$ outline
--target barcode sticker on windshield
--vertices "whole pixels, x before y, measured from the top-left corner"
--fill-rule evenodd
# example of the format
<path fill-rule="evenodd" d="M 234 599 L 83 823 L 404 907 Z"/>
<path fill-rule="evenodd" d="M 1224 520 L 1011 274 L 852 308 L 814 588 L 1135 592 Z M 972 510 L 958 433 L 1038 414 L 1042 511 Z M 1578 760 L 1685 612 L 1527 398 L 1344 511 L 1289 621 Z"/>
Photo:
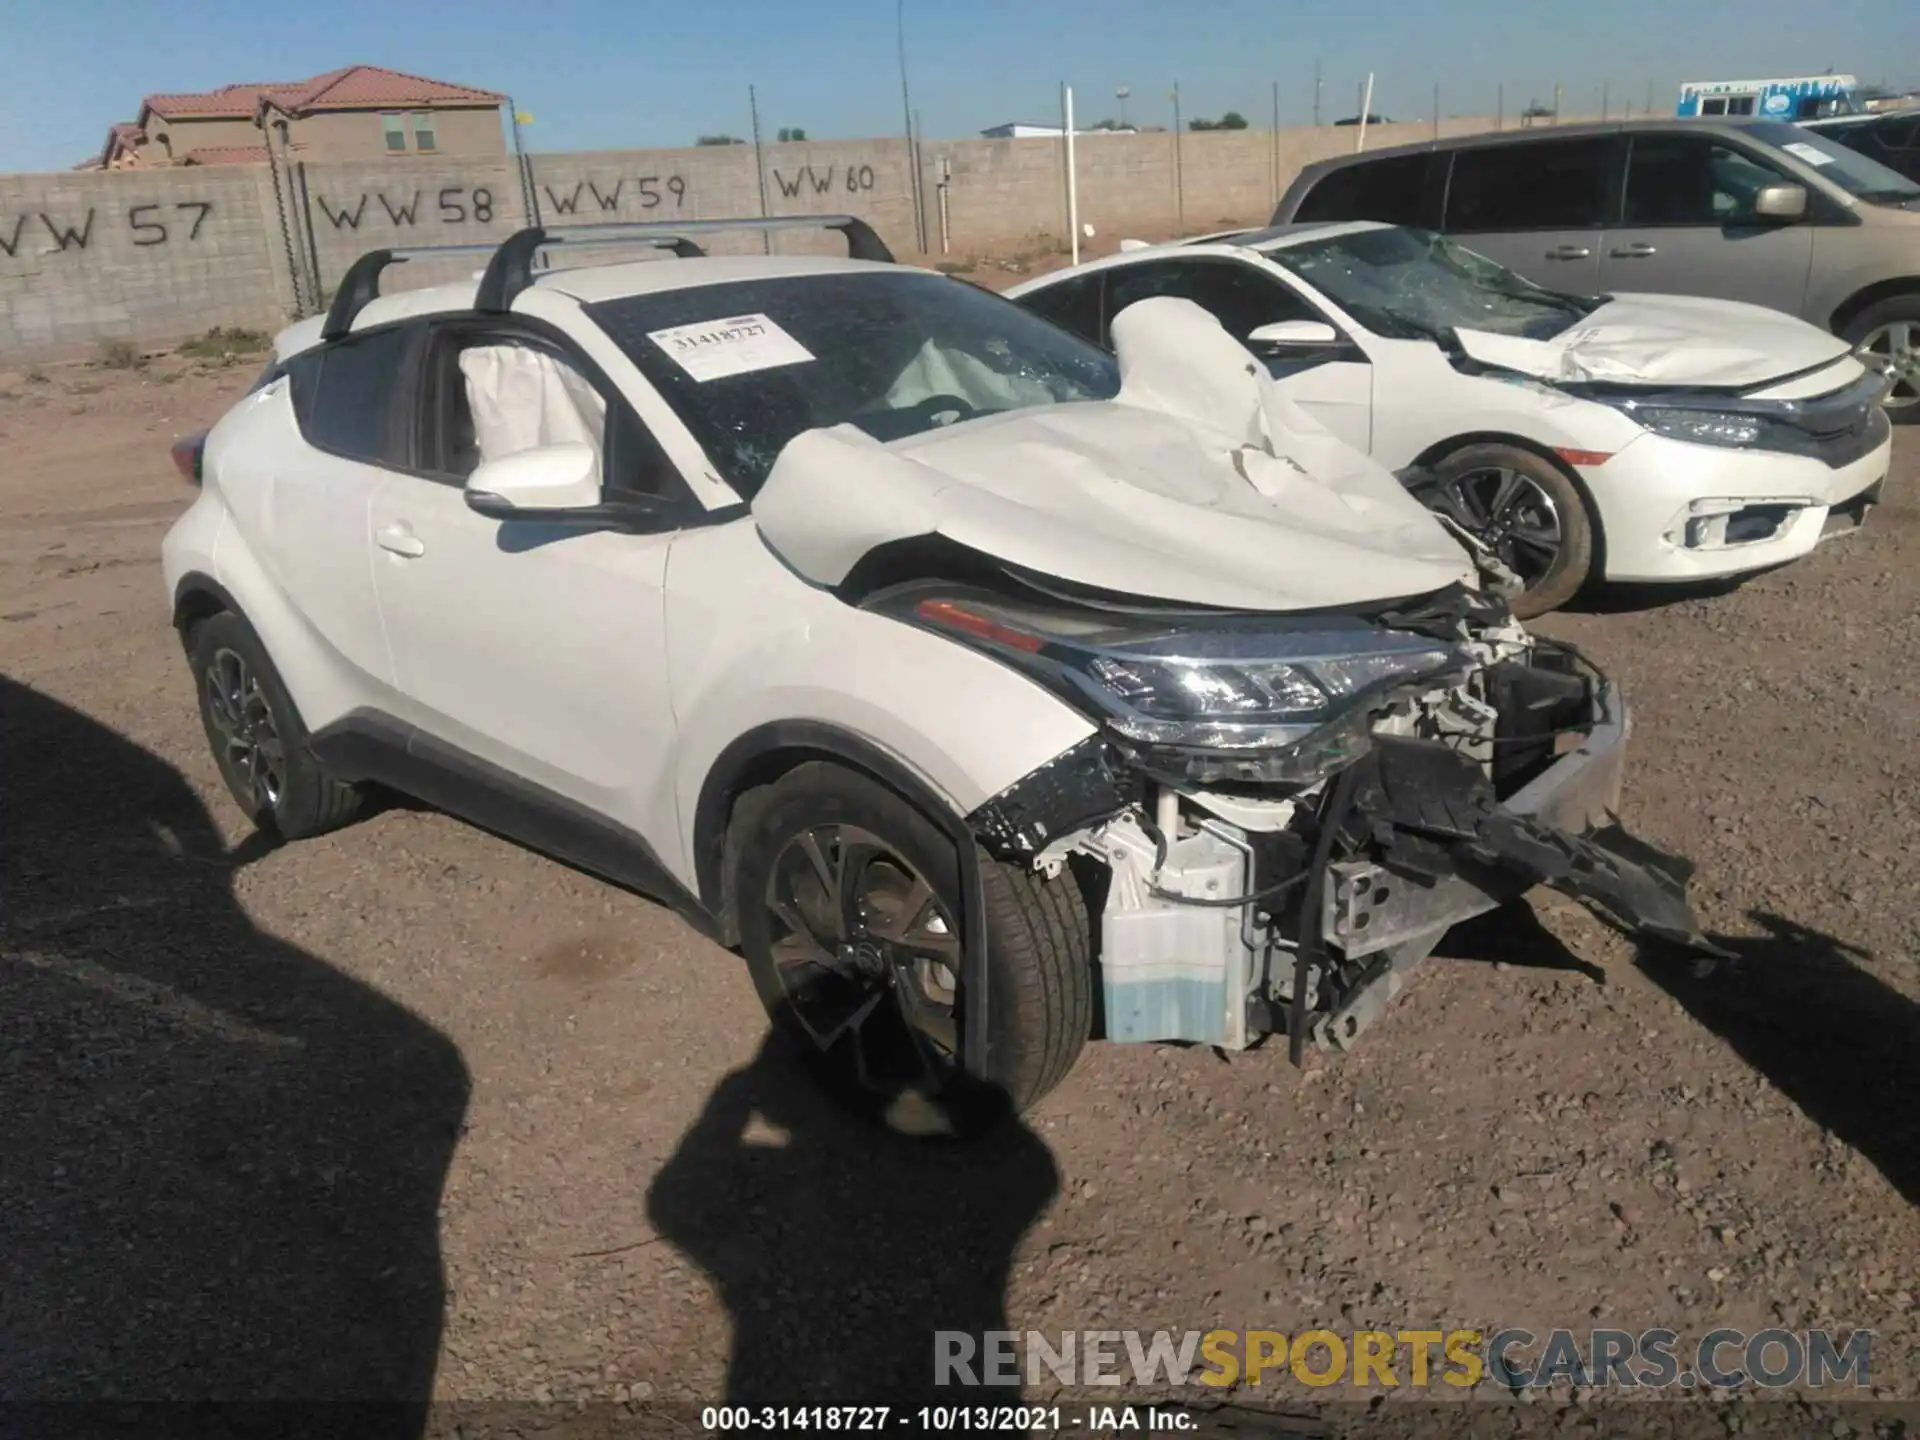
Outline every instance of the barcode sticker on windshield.
<path fill-rule="evenodd" d="M 815 360 L 815 356 L 765 314 L 748 314 L 649 332 L 648 337 L 699 383 Z"/>
<path fill-rule="evenodd" d="M 1800 142 L 1787 142 L 1780 148 L 1813 166 L 1821 167 L 1834 163 L 1833 157 L 1808 144 Z"/>

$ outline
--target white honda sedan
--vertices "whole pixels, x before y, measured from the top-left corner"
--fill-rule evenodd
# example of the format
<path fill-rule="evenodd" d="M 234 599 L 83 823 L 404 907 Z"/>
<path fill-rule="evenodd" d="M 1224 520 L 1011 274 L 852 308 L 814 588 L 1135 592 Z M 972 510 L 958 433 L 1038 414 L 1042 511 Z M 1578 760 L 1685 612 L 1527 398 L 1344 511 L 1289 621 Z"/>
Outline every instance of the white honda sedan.
<path fill-rule="evenodd" d="M 1114 317 L 1143 297 L 1178 296 L 1199 303 L 1265 362 L 1285 393 L 1335 433 L 1396 472 L 1429 507 L 1496 554 L 1527 586 L 1515 613 L 1541 614 L 1568 601 L 1589 579 L 1664 583 L 1741 574 L 1800 558 L 1833 530 L 1855 526 L 1878 497 L 1890 463 L 1890 427 L 1879 405 L 1887 379 L 1852 356 L 1846 342 L 1785 314 L 1734 302 L 1657 295 L 1572 296 L 1546 290 L 1438 235 L 1408 228 L 1361 223 L 1295 224 L 1160 246 L 1123 246 L 1121 254 L 1031 280 L 1007 292 L 1037 313 L 1104 345 Z"/>

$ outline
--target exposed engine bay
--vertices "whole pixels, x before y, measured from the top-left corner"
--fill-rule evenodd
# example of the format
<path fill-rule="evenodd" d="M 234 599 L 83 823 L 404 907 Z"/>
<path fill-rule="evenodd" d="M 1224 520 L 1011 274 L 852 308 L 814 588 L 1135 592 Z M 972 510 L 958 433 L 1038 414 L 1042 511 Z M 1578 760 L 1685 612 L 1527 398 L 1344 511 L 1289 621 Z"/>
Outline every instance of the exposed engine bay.
<path fill-rule="evenodd" d="M 1712 952 L 1685 899 L 1691 866 L 1632 838 L 1614 821 L 1628 721 L 1616 688 L 1571 647 L 1533 636 L 1508 616 L 1503 602 L 1458 586 L 1402 610 L 1339 618 L 1368 635 L 1335 629 L 1335 616 L 1297 617 L 1303 658 L 1342 632 L 1354 688 L 1291 740 L 1271 727 L 1239 748 L 1230 723 L 1206 726 L 1198 737 L 1121 712 L 1103 730 L 989 801 L 969 819 L 983 846 L 1056 875 L 1071 865 L 1100 894 L 1097 948 L 1104 1038 L 1198 1042 L 1236 1050 L 1283 1032 L 1297 1062 L 1307 1046 L 1347 1047 L 1377 1018 L 1452 925 L 1495 908 L 1541 883 L 1576 897 L 1625 930 Z M 912 605 L 921 623 L 962 628 L 987 647 L 1041 661 L 1053 646 L 1023 606 L 947 588 Z M 1139 698 L 1144 664 L 1119 662 L 1083 628 L 1080 638 L 1103 652 L 1088 667 Z M 1207 651 L 1210 628 L 1233 624 L 1186 617 L 1163 628 L 1177 650 Z M 1308 675 L 1337 692 L 1326 658 L 1291 661 L 1294 677 L 1261 682 L 1268 693 Z"/>

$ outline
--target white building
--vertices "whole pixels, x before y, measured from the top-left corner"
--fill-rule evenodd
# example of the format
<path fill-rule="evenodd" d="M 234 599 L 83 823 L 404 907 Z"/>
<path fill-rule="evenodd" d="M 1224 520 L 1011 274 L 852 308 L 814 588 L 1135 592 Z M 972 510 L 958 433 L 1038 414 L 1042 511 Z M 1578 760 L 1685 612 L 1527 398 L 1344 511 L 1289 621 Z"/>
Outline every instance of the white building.
<path fill-rule="evenodd" d="M 982 130 L 981 135 L 985 138 L 1062 138 L 1066 133 L 1063 126 L 1056 124 L 1042 124 L 1022 122 L 1011 122 Z M 1086 129 L 1076 128 L 1075 135 L 1132 134 L 1139 133 L 1133 126 L 1122 127 Z"/>

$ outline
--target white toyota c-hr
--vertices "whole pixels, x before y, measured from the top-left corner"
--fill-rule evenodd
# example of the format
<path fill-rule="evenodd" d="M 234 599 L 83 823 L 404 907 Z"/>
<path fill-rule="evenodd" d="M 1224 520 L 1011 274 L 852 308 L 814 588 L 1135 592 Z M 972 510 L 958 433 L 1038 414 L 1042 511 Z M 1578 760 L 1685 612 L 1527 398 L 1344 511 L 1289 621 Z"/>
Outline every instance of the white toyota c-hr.
<path fill-rule="evenodd" d="M 1219 324 L 1184 300 L 1137 305 L 1115 328 L 1117 359 L 980 288 L 895 264 L 861 222 L 829 216 L 859 259 L 704 257 L 690 237 L 715 223 L 627 231 L 680 257 L 544 271 L 536 260 L 566 235 L 524 231 L 495 251 L 479 281 L 378 296 L 385 251 L 356 263 L 327 316 L 288 329 L 262 379 L 185 458 L 202 491 L 164 541 L 166 582 L 221 775 L 254 821 L 292 839 L 347 823 L 373 785 L 393 787 L 676 906 L 745 957 L 769 1013 L 847 1099 L 906 1128 L 967 1130 L 1034 1101 L 1064 1077 L 1088 1036 L 1245 1046 L 1278 1031 L 1294 1046 L 1349 1044 L 1453 923 L 1549 882 L 1645 933 L 1706 947 L 1685 899 L 1686 868 L 1612 825 L 1627 723 L 1620 694 L 1573 650 L 1528 635 L 1478 583 L 1470 554 L 1384 470 L 1303 416 Z"/>

